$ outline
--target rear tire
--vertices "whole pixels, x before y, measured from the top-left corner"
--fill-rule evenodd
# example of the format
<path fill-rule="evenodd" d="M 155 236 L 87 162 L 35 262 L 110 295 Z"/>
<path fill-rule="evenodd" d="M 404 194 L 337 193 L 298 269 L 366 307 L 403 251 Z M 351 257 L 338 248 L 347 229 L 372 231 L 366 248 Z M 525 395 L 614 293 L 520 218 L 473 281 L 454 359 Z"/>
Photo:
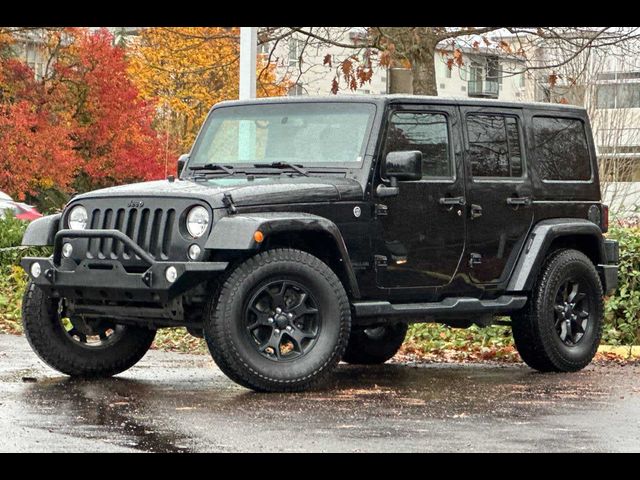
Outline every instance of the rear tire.
<path fill-rule="evenodd" d="M 373 327 L 357 327 L 352 329 L 348 345 L 342 360 L 351 364 L 381 364 L 392 358 L 398 351 L 403 343 L 408 329 L 408 325 L 403 323 Z"/>
<path fill-rule="evenodd" d="M 27 340 L 39 358 L 52 368 L 70 376 L 92 378 L 109 377 L 127 370 L 138 362 L 146 354 L 154 339 L 157 331 L 142 327 L 119 325 L 104 321 L 88 322 L 62 318 L 60 311 L 61 300 L 52 298 L 33 283 L 29 281 L 23 300 L 22 312 L 23 326 Z M 92 338 L 96 340 L 92 344 L 87 340 Z"/>
<path fill-rule="evenodd" d="M 232 380 L 245 387 L 262 392 L 284 392 L 305 390 L 319 382 L 336 366 L 346 347 L 351 325 L 350 305 L 344 288 L 336 274 L 323 262 L 309 253 L 292 249 L 275 249 L 260 253 L 240 264 L 230 274 L 210 301 L 204 321 L 204 336 L 211 354 L 218 367 Z"/>
<path fill-rule="evenodd" d="M 601 282 L 594 265 L 586 255 L 579 251 L 571 249 L 562 249 L 551 254 L 543 266 L 531 296 L 524 310 L 512 317 L 512 330 L 518 352 L 527 365 L 542 372 L 568 372 L 577 371 L 589 364 L 595 355 L 601 339 L 603 322 L 603 292 Z"/>

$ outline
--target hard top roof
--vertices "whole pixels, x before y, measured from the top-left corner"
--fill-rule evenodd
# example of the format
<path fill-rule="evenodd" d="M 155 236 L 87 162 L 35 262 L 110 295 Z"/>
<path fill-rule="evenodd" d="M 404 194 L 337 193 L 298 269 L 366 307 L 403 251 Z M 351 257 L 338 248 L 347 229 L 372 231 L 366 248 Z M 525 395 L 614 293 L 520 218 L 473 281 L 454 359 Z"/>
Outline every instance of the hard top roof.
<path fill-rule="evenodd" d="M 518 102 L 488 99 L 478 99 L 465 97 L 427 96 L 402 94 L 368 95 L 361 94 L 357 95 L 338 94 L 340 95 L 312 96 L 272 97 L 237 101 L 225 101 L 217 104 L 216 106 L 250 105 L 266 103 L 324 103 L 328 102 L 351 103 L 375 103 L 381 105 L 400 103 L 413 103 L 418 104 L 422 103 L 465 106 L 519 108 L 526 108 L 538 110 L 561 110 L 585 112 L 584 107 L 553 103 L 531 102 Z"/>

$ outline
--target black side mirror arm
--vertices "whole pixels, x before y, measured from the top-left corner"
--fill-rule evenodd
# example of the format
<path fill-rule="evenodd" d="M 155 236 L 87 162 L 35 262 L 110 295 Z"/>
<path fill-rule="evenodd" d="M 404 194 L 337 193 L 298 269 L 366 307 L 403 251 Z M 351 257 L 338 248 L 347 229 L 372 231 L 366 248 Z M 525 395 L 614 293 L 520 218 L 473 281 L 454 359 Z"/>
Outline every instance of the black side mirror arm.
<path fill-rule="evenodd" d="M 391 176 L 390 181 L 390 185 L 388 186 L 382 183 L 377 186 L 376 191 L 376 195 L 381 198 L 398 196 L 399 192 L 399 188 L 397 182 L 397 178 Z"/>

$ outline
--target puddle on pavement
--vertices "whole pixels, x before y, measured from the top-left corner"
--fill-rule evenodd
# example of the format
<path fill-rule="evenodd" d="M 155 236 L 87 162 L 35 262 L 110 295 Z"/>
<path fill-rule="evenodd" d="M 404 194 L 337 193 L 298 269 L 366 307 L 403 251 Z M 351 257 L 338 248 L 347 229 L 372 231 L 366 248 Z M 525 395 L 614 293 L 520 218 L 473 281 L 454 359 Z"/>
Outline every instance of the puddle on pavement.
<path fill-rule="evenodd" d="M 154 386 L 141 382 L 118 378 L 92 381 L 63 378 L 55 378 L 28 385 L 23 392 L 23 403 L 40 412 L 45 412 L 52 416 L 46 425 L 47 429 L 63 434 L 103 440 L 113 444 L 148 452 L 168 453 L 189 452 L 189 439 L 176 433 L 155 427 L 152 418 L 145 422 L 141 417 L 148 417 L 148 412 L 141 411 L 139 402 L 152 392 Z"/>

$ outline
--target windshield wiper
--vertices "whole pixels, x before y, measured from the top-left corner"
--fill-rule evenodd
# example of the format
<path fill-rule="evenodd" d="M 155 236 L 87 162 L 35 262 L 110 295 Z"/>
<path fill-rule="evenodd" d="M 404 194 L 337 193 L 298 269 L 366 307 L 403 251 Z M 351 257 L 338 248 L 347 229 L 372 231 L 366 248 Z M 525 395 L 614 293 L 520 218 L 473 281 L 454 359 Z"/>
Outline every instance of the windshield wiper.
<path fill-rule="evenodd" d="M 309 176 L 308 172 L 300 165 L 282 161 L 276 161 L 278 162 L 266 163 L 255 163 L 254 166 L 258 168 L 265 167 L 269 167 L 273 168 L 282 169 L 289 168 L 294 170 L 304 176 Z"/>
<path fill-rule="evenodd" d="M 190 166 L 188 170 L 197 171 L 209 171 L 220 170 L 230 175 L 234 175 L 234 170 L 232 166 L 225 165 L 216 163 L 207 163 L 203 165 L 198 165 Z"/>

